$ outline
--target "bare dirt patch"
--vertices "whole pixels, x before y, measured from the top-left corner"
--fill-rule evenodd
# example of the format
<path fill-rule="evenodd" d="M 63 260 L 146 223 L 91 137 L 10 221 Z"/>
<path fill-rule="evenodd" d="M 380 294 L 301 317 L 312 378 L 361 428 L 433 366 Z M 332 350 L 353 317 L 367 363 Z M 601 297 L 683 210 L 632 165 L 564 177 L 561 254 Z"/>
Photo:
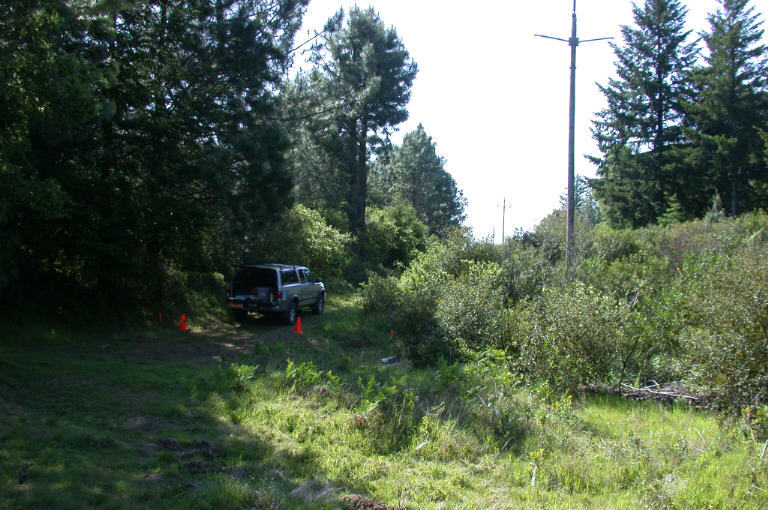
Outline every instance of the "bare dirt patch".
<path fill-rule="evenodd" d="M 194 327 L 187 331 L 180 331 L 176 328 L 144 330 L 133 332 L 122 332 L 118 335 L 105 337 L 95 334 L 90 341 L 59 348 L 70 353 L 74 350 L 83 355 L 101 355 L 145 363 L 174 363 L 203 366 L 221 363 L 223 361 L 235 359 L 251 354 L 258 343 L 263 349 L 280 342 L 287 343 L 295 333 L 292 328 L 264 318 L 254 318 L 243 324 L 221 324 L 199 328 Z"/>

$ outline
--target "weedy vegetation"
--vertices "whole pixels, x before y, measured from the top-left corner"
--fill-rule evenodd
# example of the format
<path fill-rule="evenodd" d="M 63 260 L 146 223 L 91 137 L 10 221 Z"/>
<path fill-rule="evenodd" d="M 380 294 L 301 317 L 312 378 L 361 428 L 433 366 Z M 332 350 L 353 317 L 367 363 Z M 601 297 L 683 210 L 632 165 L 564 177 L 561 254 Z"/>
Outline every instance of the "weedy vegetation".
<path fill-rule="evenodd" d="M 417 366 L 407 358 L 414 342 L 397 331 L 392 339 L 387 317 L 366 314 L 357 295 L 331 296 L 325 316 L 306 317 L 303 336 L 261 320 L 186 333 L 151 327 L 131 333 L 42 330 L 24 326 L 5 332 L 0 365 L 0 397 L 4 411 L 0 420 L 0 506 L 11 508 L 359 508 L 379 502 L 395 508 L 512 508 L 538 506 L 572 508 L 758 508 L 767 505 L 768 469 L 763 440 L 750 417 L 690 408 L 686 403 L 632 402 L 615 395 L 562 392 L 544 379 L 527 385 L 514 350 L 463 348 L 461 362 L 442 359 L 433 365 Z M 392 367 L 380 364 L 380 358 L 395 353 L 405 361 Z"/>

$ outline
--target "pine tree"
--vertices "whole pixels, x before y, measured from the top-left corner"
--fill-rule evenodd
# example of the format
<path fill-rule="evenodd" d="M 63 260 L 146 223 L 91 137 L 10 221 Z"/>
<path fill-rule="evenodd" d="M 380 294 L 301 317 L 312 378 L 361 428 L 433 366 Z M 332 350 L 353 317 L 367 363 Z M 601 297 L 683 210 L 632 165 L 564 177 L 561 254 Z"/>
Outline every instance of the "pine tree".
<path fill-rule="evenodd" d="M 624 46 L 613 45 L 616 58 L 616 77 L 600 88 L 609 103 L 594 122 L 593 133 L 603 156 L 590 158 L 598 165 L 598 177 L 593 184 L 609 220 L 620 225 L 639 226 L 654 222 L 666 210 L 669 199 L 680 191 L 671 169 L 674 156 L 672 149 L 683 142 L 683 102 L 690 97 L 690 73 L 697 54 L 695 43 L 688 43 L 690 32 L 685 30 L 686 10 L 679 0 L 646 0 L 642 7 L 634 6 L 635 27 L 623 26 Z"/>
<path fill-rule="evenodd" d="M 760 42 L 763 35 L 758 18 L 748 0 L 720 0 L 721 8 L 707 17 L 711 28 L 702 36 L 707 46 L 706 65 L 694 73 L 698 98 L 687 107 L 692 126 L 688 132 L 692 146 L 687 154 L 687 162 L 696 168 L 709 187 L 701 191 L 702 214 L 710 196 L 719 192 L 730 215 L 768 205 L 763 191 L 768 183 L 767 167 L 761 155 L 764 147 L 759 128 L 766 126 L 768 109 L 768 49 Z"/>
<path fill-rule="evenodd" d="M 0 35 L 0 287 L 16 277 L 20 291 L 32 288 L 35 278 L 57 281 L 97 297 L 105 304 L 118 297 L 125 306 L 129 297 L 146 302 L 161 297 L 165 271 L 223 269 L 241 254 L 247 236 L 290 205 L 290 178 L 283 169 L 287 140 L 275 115 L 274 92 L 284 77 L 294 37 L 308 0 L 77 0 L 34 0 L 3 3 Z"/>
<path fill-rule="evenodd" d="M 325 98 L 334 100 L 338 107 L 329 109 L 325 124 L 316 126 L 316 131 L 322 138 L 323 143 L 346 187 L 346 209 L 351 233 L 358 234 L 365 230 L 365 211 L 368 195 L 368 175 L 371 150 L 380 143 L 380 135 L 387 135 L 393 127 L 408 119 L 406 107 L 417 68 L 394 29 L 385 27 L 373 9 L 361 10 L 355 7 L 350 10 L 346 26 L 330 34 L 315 51 L 313 57 L 315 68 L 312 79 L 316 93 Z"/>
<path fill-rule="evenodd" d="M 452 177 L 445 169 L 445 160 L 437 154 L 435 143 L 420 124 L 415 131 L 406 134 L 400 147 L 393 148 L 385 160 L 375 166 L 373 177 L 374 185 L 383 196 L 389 197 L 390 203 L 399 199 L 411 204 L 417 212 L 419 219 L 429 227 L 431 233 L 441 236 L 447 235 L 451 227 L 460 225 L 464 217 L 465 200 Z"/>

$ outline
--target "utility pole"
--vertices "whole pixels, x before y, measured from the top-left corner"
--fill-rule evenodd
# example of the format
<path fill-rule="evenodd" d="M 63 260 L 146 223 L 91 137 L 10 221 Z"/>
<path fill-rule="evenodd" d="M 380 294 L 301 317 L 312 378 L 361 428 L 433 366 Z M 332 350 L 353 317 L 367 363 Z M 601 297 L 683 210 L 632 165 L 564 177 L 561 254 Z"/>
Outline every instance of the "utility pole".
<path fill-rule="evenodd" d="M 575 202 L 574 182 L 575 168 L 575 89 L 576 63 L 576 48 L 581 43 L 612 39 L 612 37 L 606 37 L 584 40 L 580 41 L 577 36 L 576 0 L 573 0 L 572 25 L 572 34 L 570 39 L 566 39 L 538 34 L 534 34 L 538 37 L 557 40 L 568 43 L 571 49 L 570 86 L 569 121 L 569 138 L 568 161 L 567 192 L 566 250 L 566 263 L 567 273 L 570 277 L 573 268 Z"/>
<path fill-rule="evenodd" d="M 506 198 L 504 197 L 502 206 L 501 206 L 503 211 L 502 216 L 502 225 L 501 240 L 501 244 L 503 245 L 505 241 L 505 219 L 506 211 L 508 208 L 506 204 Z M 511 210 L 512 206 L 512 205 L 508 206 Z"/>

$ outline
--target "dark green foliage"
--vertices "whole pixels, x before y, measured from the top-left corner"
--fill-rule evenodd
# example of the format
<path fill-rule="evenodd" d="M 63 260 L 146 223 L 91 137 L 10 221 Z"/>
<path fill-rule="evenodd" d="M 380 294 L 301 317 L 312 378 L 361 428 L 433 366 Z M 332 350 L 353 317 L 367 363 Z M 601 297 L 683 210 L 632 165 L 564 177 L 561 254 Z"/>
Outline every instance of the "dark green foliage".
<path fill-rule="evenodd" d="M 695 45 L 686 42 L 690 33 L 684 29 L 686 10 L 680 0 L 646 0 L 642 6 L 635 5 L 633 12 L 636 27 L 624 26 L 622 30 L 624 46 L 614 45 L 617 77 L 610 79 L 608 85 L 600 87 L 608 102 L 608 107 L 599 113 L 592 130 L 602 156 L 591 159 L 598 165 L 598 179 L 594 181 L 597 197 L 604 206 L 606 217 L 615 225 L 636 227 L 653 223 L 667 208 L 670 197 L 674 194 L 686 205 L 684 191 L 676 175 L 671 172 L 675 160 L 672 149 L 683 142 L 683 102 L 691 97 L 690 73 L 697 55 Z"/>
<path fill-rule="evenodd" d="M 95 85 L 103 78 L 102 66 L 87 54 L 89 43 L 86 39 L 87 22 L 82 19 L 63 1 L 4 2 L 0 29 L 2 33 L 0 47 L 0 193 L 0 288 L 23 276 L 30 268 L 24 259 L 31 255 L 35 260 L 33 265 L 45 265 L 49 271 L 56 262 L 58 246 L 48 225 L 71 221 L 75 210 L 72 193 L 58 175 L 72 175 L 83 163 L 83 151 L 88 151 L 89 138 L 94 132 L 100 111 L 100 102 Z M 69 254 L 67 261 L 71 268 L 74 254 Z"/>
<path fill-rule="evenodd" d="M 761 43 L 763 32 L 758 16 L 748 0 L 720 0 L 721 8 L 709 15 L 709 32 L 702 34 L 708 50 L 705 66 L 695 71 L 694 78 L 697 90 L 696 100 L 686 107 L 692 126 L 687 132 L 690 139 L 690 147 L 686 152 L 686 163 L 694 168 L 698 179 L 695 188 L 700 200 L 696 214 L 701 214 L 708 198 L 716 192 L 720 193 L 727 209 L 731 215 L 765 206 L 768 202 L 768 197 L 764 193 L 767 182 L 765 162 L 761 156 L 764 147 L 759 132 L 768 121 L 768 49 Z"/>
<path fill-rule="evenodd" d="M 768 121 L 768 51 L 761 41 L 763 33 L 760 20 L 748 0 L 721 0 L 719 9 L 709 15 L 710 30 L 702 34 L 706 47 L 705 66 L 694 67 L 698 49 L 687 41 L 689 34 L 684 27 L 686 10 L 680 0 L 649 0 L 635 8 L 635 27 L 623 27 L 624 46 L 615 46 L 617 77 L 601 88 L 608 101 L 608 107 L 599 113 L 592 129 L 602 156 L 590 158 L 598 165 L 598 178 L 592 181 L 607 219 L 613 226 L 638 227 L 660 222 L 666 224 L 704 216 L 714 195 L 720 194 L 730 215 L 763 207 L 768 202 L 764 155 L 765 146 L 760 134 Z"/>
<path fill-rule="evenodd" d="M 398 267 L 406 267 L 418 252 L 425 250 L 427 246 L 428 229 L 417 216 L 415 209 L 407 203 L 378 209 L 371 208 L 367 215 L 365 232 L 361 237 L 361 254 L 371 268 L 392 269 Z"/>
<path fill-rule="evenodd" d="M 402 145 L 394 148 L 374 166 L 371 182 L 371 195 L 377 194 L 385 204 L 391 204 L 403 199 L 415 209 L 421 221 L 429 227 L 431 233 L 444 238 L 452 228 L 459 227 L 463 220 L 466 201 L 451 175 L 444 168 L 445 160 L 437 154 L 435 144 L 425 131 L 421 124 L 416 130 L 405 135 Z"/>
<path fill-rule="evenodd" d="M 4 236 L 0 284 L 19 281 L 5 296 L 42 289 L 72 295 L 75 307 L 78 293 L 105 304 L 119 298 L 123 307 L 165 301 L 163 281 L 171 271 L 206 271 L 227 266 L 242 253 L 244 236 L 264 226 L 289 205 L 290 179 L 282 170 L 286 140 L 274 118 L 273 92 L 284 74 L 294 33 L 306 1 L 266 2 L 257 0 L 137 2 L 103 2 L 92 5 L 52 0 L 16 3 L 4 10 L 2 33 L 2 79 L 0 137 L 1 223 Z"/>
<path fill-rule="evenodd" d="M 312 60 L 315 66 L 308 79 L 299 78 L 296 94 L 299 99 L 306 95 L 304 108 L 310 110 L 308 130 L 303 139 L 309 146 L 313 145 L 323 151 L 318 155 L 311 155 L 318 161 L 310 168 L 324 172 L 329 170 L 338 180 L 321 180 L 332 188 L 337 188 L 337 206 L 342 206 L 348 216 L 349 228 L 353 235 L 361 234 L 366 228 L 365 216 L 368 197 L 368 176 L 371 151 L 380 144 L 380 135 L 387 135 L 393 127 L 407 119 L 408 113 L 405 107 L 410 98 L 410 88 L 418 70 L 393 28 L 386 28 L 373 9 L 364 10 L 354 7 L 349 11 L 346 25 L 327 32 L 313 53 Z M 336 18 L 329 21 L 329 25 L 340 24 L 343 15 L 339 13 Z"/>
<path fill-rule="evenodd" d="M 325 279 L 342 280 L 351 258 L 351 240 L 349 234 L 343 234 L 333 227 L 328 225 L 319 212 L 298 203 L 269 229 L 263 230 L 257 234 L 243 257 L 250 262 L 278 261 L 308 266 L 315 275 Z"/>

